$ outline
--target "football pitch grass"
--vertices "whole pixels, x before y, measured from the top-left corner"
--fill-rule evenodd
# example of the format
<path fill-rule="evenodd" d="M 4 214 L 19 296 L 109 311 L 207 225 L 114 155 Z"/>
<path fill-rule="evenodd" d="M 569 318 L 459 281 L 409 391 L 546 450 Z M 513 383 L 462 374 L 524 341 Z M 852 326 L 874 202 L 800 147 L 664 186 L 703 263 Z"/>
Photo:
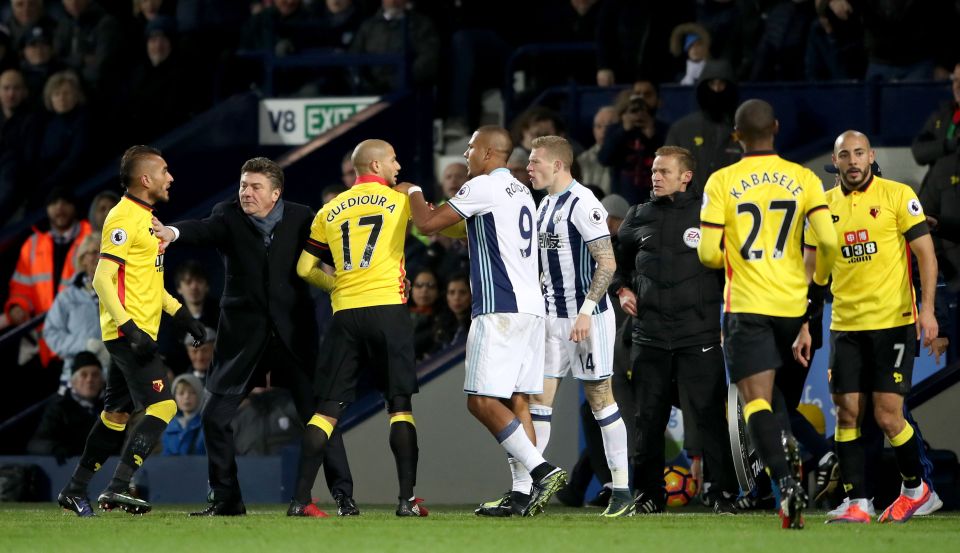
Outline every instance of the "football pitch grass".
<path fill-rule="evenodd" d="M 426 551 L 519 553 L 574 551 L 592 553 L 695 551 L 702 552 L 824 553 L 828 552 L 859 553 L 960 551 L 960 513 L 940 513 L 904 524 L 824 525 L 824 513 L 811 512 L 802 531 L 781 530 L 776 515 L 755 513 L 721 517 L 708 512 L 687 513 L 682 510 L 661 515 L 614 519 L 599 519 L 599 509 L 572 509 L 550 504 L 546 514 L 533 518 L 481 519 L 467 506 L 435 506 L 427 518 L 401 519 L 393 515 L 393 508 L 364 506 L 361 517 L 316 519 L 287 518 L 284 505 L 249 505 L 247 517 L 189 518 L 185 514 L 201 505 L 161 505 L 150 514 L 138 518 L 119 511 L 84 520 L 51 504 L 0 504 L 0 552 L 70 552 L 181 553 L 231 552 L 352 553 L 361 551 L 418 553 Z"/>

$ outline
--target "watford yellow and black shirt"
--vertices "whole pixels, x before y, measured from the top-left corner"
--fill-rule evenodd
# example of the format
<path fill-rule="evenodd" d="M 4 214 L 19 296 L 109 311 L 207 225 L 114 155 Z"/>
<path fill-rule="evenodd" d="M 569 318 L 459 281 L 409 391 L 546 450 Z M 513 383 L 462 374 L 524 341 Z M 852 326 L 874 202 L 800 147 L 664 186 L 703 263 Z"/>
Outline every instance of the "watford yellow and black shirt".
<path fill-rule="evenodd" d="M 353 186 L 323 206 L 314 218 L 305 250 L 317 257 L 325 256 L 328 250 L 334 261 L 336 285 L 331 294 L 333 312 L 353 308 L 406 303 L 404 256 L 404 244 L 410 213 L 408 196 L 389 187 L 384 179 L 371 175 L 361 175 Z"/>
<path fill-rule="evenodd" d="M 802 235 L 806 216 L 815 210 L 827 208 L 822 184 L 813 171 L 783 159 L 773 152 L 756 152 L 744 155 L 739 162 L 715 171 L 706 183 L 701 214 L 701 226 L 723 229 L 724 262 L 726 277 L 724 292 L 725 312 L 748 313 L 784 317 L 802 316 L 806 309 L 807 282 L 802 255 Z"/>
<path fill-rule="evenodd" d="M 915 293 L 912 282 L 909 242 L 929 233 L 922 207 L 915 193 L 909 186 L 873 175 L 870 181 L 857 191 L 848 191 L 841 184 L 827 192 L 826 196 L 838 236 L 840 252 L 832 271 L 832 292 L 834 297 L 831 329 L 843 331 L 876 330 L 891 328 L 913 323 L 916 319 Z M 807 237 L 808 246 L 813 241 Z"/>
<path fill-rule="evenodd" d="M 124 195 L 118 204 L 111 209 L 104 222 L 100 253 L 100 258 L 117 263 L 119 267 L 115 283 L 120 302 L 138 327 L 156 340 L 161 315 L 164 292 L 163 277 L 163 252 L 160 248 L 160 240 L 154 236 L 152 226 L 152 206 L 129 195 Z M 118 338 L 117 323 L 100 302 L 100 321 L 103 340 L 109 340 Z"/>

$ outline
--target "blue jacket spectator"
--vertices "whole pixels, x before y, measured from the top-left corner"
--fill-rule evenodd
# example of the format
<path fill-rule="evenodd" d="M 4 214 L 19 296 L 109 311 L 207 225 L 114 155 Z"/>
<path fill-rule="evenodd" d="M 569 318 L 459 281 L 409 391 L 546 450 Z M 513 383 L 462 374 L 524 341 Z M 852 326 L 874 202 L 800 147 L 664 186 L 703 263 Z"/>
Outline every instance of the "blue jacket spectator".
<path fill-rule="evenodd" d="M 191 374 L 182 374 L 175 378 L 172 385 L 174 395 L 178 408 L 177 416 L 170 422 L 162 437 L 163 455 L 204 455 L 206 452 L 200 414 L 203 402 L 203 386 L 197 378 Z"/>
<path fill-rule="evenodd" d="M 82 351 L 89 351 L 96 354 L 102 367 L 109 367 L 109 356 L 102 342 L 99 320 L 99 306 L 96 293 L 92 287 L 92 276 L 98 261 L 100 233 L 92 233 L 83 239 L 75 252 L 74 262 L 78 271 L 67 286 L 56 296 L 46 318 L 43 330 L 43 336 L 49 346 L 64 362 L 62 384 L 66 384 L 73 370 L 75 356 Z"/>

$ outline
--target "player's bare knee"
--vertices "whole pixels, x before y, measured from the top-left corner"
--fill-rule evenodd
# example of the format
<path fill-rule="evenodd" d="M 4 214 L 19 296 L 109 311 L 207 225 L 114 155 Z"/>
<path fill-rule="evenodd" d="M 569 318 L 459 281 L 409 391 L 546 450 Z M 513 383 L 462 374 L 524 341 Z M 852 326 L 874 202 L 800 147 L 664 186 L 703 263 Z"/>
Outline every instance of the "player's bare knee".
<path fill-rule="evenodd" d="M 584 394 L 591 410 L 595 412 L 614 404 L 615 401 L 609 379 L 599 381 L 583 381 Z"/>
<path fill-rule="evenodd" d="M 902 411 L 902 407 L 899 409 L 894 409 L 889 406 L 875 405 L 874 410 L 874 416 L 878 426 L 884 433 L 888 437 L 897 435 L 904 429 L 905 422 Z"/>

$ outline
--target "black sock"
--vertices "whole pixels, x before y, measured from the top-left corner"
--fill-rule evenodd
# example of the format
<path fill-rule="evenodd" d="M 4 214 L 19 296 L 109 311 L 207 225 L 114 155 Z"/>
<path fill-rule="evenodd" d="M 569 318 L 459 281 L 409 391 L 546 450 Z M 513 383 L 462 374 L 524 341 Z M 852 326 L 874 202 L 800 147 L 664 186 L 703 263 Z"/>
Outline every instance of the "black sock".
<path fill-rule="evenodd" d="M 551 472 L 558 468 L 546 462 L 544 462 L 534 468 L 531 472 L 531 478 L 535 484 L 541 480 Z"/>
<path fill-rule="evenodd" d="M 112 491 L 127 491 L 133 475 L 147 459 L 169 424 L 162 419 L 148 414 L 132 429 L 132 434 L 121 455 L 120 460 L 113 477 L 108 487 Z"/>
<path fill-rule="evenodd" d="M 75 493 L 86 493 L 88 485 L 94 474 L 98 471 L 109 456 L 119 450 L 123 443 L 124 432 L 110 429 L 99 418 L 92 427 L 87 439 L 84 449 L 77 466 L 67 487 L 68 491 Z"/>
<path fill-rule="evenodd" d="M 836 442 L 836 452 L 840 469 L 840 480 L 847 497 L 854 499 L 867 498 L 864 474 L 866 461 L 862 438 L 858 437 L 852 440 Z"/>
<path fill-rule="evenodd" d="M 780 428 L 779 420 L 773 412 L 765 409 L 756 412 L 751 415 L 747 425 L 753 444 L 756 448 L 762 461 L 769 471 L 771 478 L 778 483 L 781 479 L 791 475 L 786 459 L 781 441 L 782 428 Z"/>
<path fill-rule="evenodd" d="M 899 470 L 903 479 L 904 486 L 908 488 L 914 488 L 920 485 L 923 472 L 919 452 L 919 446 L 916 434 L 914 432 L 907 441 L 893 448 Z"/>
<path fill-rule="evenodd" d="M 389 442 L 395 458 L 399 484 L 400 499 L 411 499 L 414 495 L 414 487 L 416 483 L 416 478 L 418 459 L 418 448 L 416 428 L 412 422 L 404 420 L 391 421 L 390 427 Z"/>
<path fill-rule="evenodd" d="M 294 498 L 297 502 L 305 504 L 312 502 L 312 491 L 318 471 L 322 465 L 325 447 L 329 439 L 325 431 L 314 425 L 308 424 L 303 436 L 301 452 L 299 473 Z"/>

